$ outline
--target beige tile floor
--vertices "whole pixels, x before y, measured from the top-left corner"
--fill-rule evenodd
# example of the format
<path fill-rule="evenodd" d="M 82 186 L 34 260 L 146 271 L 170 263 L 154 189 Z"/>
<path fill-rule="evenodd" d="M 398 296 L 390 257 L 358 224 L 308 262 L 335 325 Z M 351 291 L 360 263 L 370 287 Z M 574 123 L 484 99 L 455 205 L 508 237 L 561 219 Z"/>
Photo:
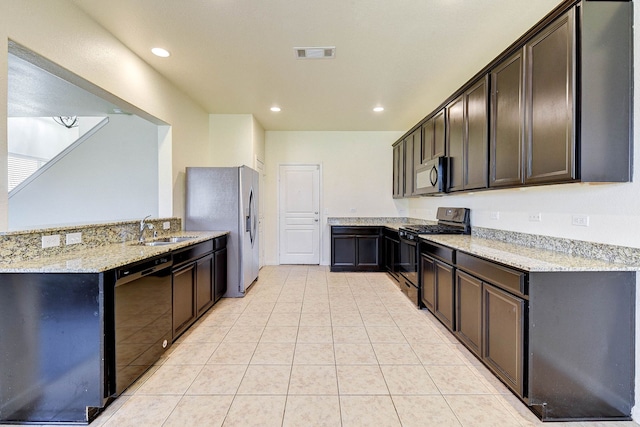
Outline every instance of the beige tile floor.
<path fill-rule="evenodd" d="M 529 426 L 542 424 L 426 311 L 416 310 L 384 273 L 330 273 L 327 267 L 309 266 L 268 266 L 261 269 L 259 279 L 244 299 L 223 299 L 173 345 L 163 358 L 92 423 L 91 427 L 160 426 L 288 426 Z M 623 427 L 639 425 L 632 422 L 584 423 L 553 423 L 552 426 L 597 427 L 602 426 Z"/>

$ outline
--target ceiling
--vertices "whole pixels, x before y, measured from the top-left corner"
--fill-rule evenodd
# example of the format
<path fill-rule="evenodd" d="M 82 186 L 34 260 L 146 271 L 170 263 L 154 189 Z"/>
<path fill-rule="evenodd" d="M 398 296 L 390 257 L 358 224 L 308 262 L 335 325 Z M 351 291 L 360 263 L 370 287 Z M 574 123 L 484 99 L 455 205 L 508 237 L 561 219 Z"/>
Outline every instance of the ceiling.
<path fill-rule="evenodd" d="M 266 130 L 408 130 L 556 6 L 559 0 L 192 0 L 71 0 L 80 8 L 211 114 L 253 114 Z M 336 46 L 336 59 L 297 60 L 293 47 Z M 169 58 L 157 58 L 149 50 L 157 45 L 172 52 Z M 374 106 L 384 106 L 385 112 L 373 113 Z M 283 109 L 274 114 L 268 109 L 277 105 Z"/>

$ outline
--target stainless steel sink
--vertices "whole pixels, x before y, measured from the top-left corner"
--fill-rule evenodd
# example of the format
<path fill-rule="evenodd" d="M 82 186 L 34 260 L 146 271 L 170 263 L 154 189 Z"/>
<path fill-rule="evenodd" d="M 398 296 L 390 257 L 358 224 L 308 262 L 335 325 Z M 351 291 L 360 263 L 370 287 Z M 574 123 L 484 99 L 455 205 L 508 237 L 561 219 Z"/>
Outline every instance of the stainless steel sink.
<path fill-rule="evenodd" d="M 153 240 L 142 242 L 132 242 L 131 245 L 150 246 L 163 246 L 192 240 L 198 237 L 195 236 L 174 236 L 170 237 L 165 237 L 157 238 Z"/>
<path fill-rule="evenodd" d="M 151 241 L 147 242 L 142 242 L 138 243 L 139 245 L 150 246 L 160 246 L 169 245 L 174 243 L 176 242 L 162 241 Z"/>
<path fill-rule="evenodd" d="M 150 242 L 148 243 L 177 243 L 191 240 L 197 238 L 194 236 L 180 236 L 178 237 L 169 237 L 157 238 Z"/>

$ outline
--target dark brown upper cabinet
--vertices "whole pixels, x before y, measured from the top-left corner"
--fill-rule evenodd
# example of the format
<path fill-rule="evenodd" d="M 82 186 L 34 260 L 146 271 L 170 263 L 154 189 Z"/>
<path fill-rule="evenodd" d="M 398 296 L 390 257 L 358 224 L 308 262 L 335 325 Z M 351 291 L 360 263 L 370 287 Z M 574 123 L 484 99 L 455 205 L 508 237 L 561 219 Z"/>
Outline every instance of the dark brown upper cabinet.
<path fill-rule="evenodd" d="M 404 150 L 404 178 L 405 182 L 404 189 L 404 197 L 409 197 L 413 196 L 415 190 L 414 181 L 414 135 L 413 133 L 406 137 L 403 142 Z"/>
<path fill-rule="evenodd" d="M 574 14 L 573 9 L 549 26 L 527 43 L 522 49 L 491 71 L 492 92 L 491 161 L 491 186 L 495 187 L 571 181 L 576 179 L 574 116 L 575 55 Z"/>
<path fill-rule="evenodd" d="M 447 113 L 447 150 L 449 159 L 448 168 L 449 173 L 448 178 L 448 191 L 458 191 L 464 189 L 464 181 L 465 157 L 464 153 L 465 149 L 464 98 L 460 96 L 449 104 L 446 109 Z"/>
<path fill-rule="evenodd" d="M 525 103 L 525 184 L 571 181 L 576 178 L 574 118 L 575 100 L 574 95 L 575 79 L 575 37 L 574 10 L 572 9 L 549 26 L 525 45 Z"/>
<path fill-rule="evenodd" d="M 413 134 L 411 134 L 403 140 L 404 159 L 404 197 L 409 197 L 413 196 L 414 187 L 413 182 L 414 181 L 413 176 L 414 169 L 413 154 Z"/>
<path fill-rule="evenodd" d="M 393 146 L 393 198 L 411 197 L 415 195 L 415 167 L 420 164 L 422 156 L 421 131 L 420 127 Z"/>
<path fill-rule="evenodd" d="M 521 185 L 524 181 L 523 174 L 524 116 L 523 93 L 523 67 L 522 52 L 520 51 L 506 60 L 491 72 L 491 136 L 490 159 L 490 187 Z"/>
<path fill-rule="evenodd" d="M 575 182 L 630 182 L 632 177 L 633 143 L 632 139 L 633 95 L 633 41 L 632 2 L 595 0 L 585 1 L 565 0 L 433 111 L 417 127 L 421 129 L 421 163 L 446 154 L 449 160 L 447 192 L 466 191 L 487 187 L 494 188 Z M 413 150 L 411 166 L 418 164 Z"/>
<path fill-rule="evenodd" d="M 423 123 L 422 128 L 422 158 L 421 163 L 423 164 L 434 158 L 445 156 L 446 152 L 445 114 L 445 109 L 443 108 Z"/>
<path fill-rule="evenodd" d="M 434 117 L 427 119 L 421 126 L 422 138 L 422 150 L 421 163 L 423 164 L 430 160 L 433 156 L 434 138 Z"/>
<path fill-rule="evenodd" d="M 403 147 L 404 149 L 403 140 L 393 146 L 393 198 L 400 198 L 404 197 L 404 154 Z"/>
<path fill-rule="evenodd" d="M 445 113 L 444 108 L 437 113 L 433 116 L 434 124 L 434 138 L 433 153 L 432 158 L 446 156 L 446 145 L 445 122 Z"/>
<path fill-rule="evenodd" d="M 461 95 L 449 104 L 447 108 L 447 150 L 449 158 L 449 177 L 448 192 L 486 188 L 488 184 L 487 180 L 488 168 L 488 142 L 487 85 L 486 78 L 482 78 Z"/>
<path fill-rule="evenodd" d="M 488 131 L 488 77 L 484 77 L 465 92 L 464 97 L 466 117 L 466 153 L 465 190 L 488 188 L 488 140 L 489 136 Z"/>

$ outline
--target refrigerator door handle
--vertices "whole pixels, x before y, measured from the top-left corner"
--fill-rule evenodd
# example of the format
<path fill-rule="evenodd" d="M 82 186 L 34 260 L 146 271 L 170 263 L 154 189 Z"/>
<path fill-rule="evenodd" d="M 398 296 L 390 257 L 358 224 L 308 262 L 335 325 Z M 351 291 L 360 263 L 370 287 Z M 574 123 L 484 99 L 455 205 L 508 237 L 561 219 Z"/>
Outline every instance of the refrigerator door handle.
<path fill-rule="evenodd" d="M 255 236 L 255 204 L 253 188 L 251 188 L 249 193 L 248 214 L 245 219 L 246 224 L 245 225 L 245 231 L 249 233 L 250 241 L 253 247 Z"/>

